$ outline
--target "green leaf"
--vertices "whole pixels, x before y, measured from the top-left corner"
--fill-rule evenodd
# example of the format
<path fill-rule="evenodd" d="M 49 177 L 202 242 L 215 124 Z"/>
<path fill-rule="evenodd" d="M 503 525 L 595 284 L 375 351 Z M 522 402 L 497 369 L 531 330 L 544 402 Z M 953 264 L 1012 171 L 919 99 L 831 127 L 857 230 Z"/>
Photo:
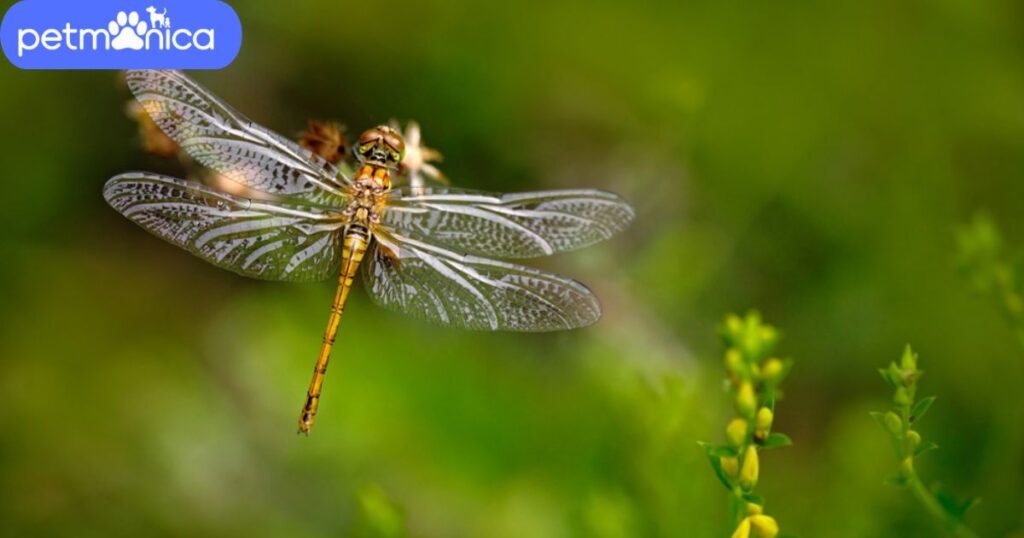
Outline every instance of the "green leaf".
<path fill-rule="evenodd" d="M 911 421 L 914 422 L 921 419 L 926 413 L 937 397 L 931 396 L 917 401 L 913 406 L 911 412 Z"/>
<path fill-rule="evenodd" d="M 914 456 L 917 457 L 937 449 L 940 447 L 937 444 L 931 441 L 928 441 L 923 443 L 914 450 Z"/>
<path fill-rule="evenodd" d="M 786 434 L 775 432 L 777 433 L 772 433 L 761 442 L 759 446 L 763 449 L 767 449 L 790 446 L 793 444 L 791 439 Z"/>
<path fill-rule="evenodd" d="M 958 521 L 962 521 L 967 511 L 981 501 L 977 498 L 972 498 L 961 501 L 951 492 L 941 487 L 936 487 L 935 494 L 937 499 L 944 509 L 950 516 Z"/>
<path fill-rule="evenodd" d="M 755 504 L 759 506 L 763 507 L 765 503 L 765 499 L 762 497 L 753 493 L 746 493 L 741 496 L 746 502 Z"/>
<path fill-rule="evenodd" d="M 981 503 L 981 498 L 977 497 L 973 497 L 965 501 L 961 506 L 961 517 L 966 516 L 966 513 L 972 508 L 977 505 Z"/>
<path fill-rule="evenodd" d="M 726 489 L 731 491 L 732 487 L 727 476 L 725 474 L 721 466 L 721 462 L 719 457 L 708 454 L 707 456 L 715 474 Z"/>
<path fill-rule="evenodd" d="M 716 445 L 698 441 L 698 445 L 702 447 L 705 451 L 708 459 L 716 475 L 720 481 L 727 490 L 732 490 L 732 486 L 727 476 L 721 466 L 721 458 L 724 456 L 736 456 L 736 449 L 723 445 Z"/>
<path fill-rule="evenodd" d="M 895 388 L 896 386 L 895 382 L 891 378 L 888 370 L 883 368 L 879 368 L 878 371 L 880 375 L 883 379 L 891 388 Z"/>
<path fill-rule="evenodd" d="M 730 456 L 735 457 L 739 455 L 737 448 L 729 445 L 718 445 L 702 442 L 698 442 L 698 445 L 702 447 L 709 456 L 722 457 L 726 457 Z"/>
<path fill-rule="evenodd" d="M 873 411 L 868 413 L 875 421 L 877 423 L 889 434 L 889 429 L 885 421 L 885 417 L 886 413 Z"/>
<path fill-rule="evenodd" d="M 891 362 L 888 368 L 888 374 L 893 383 L 895 387 L 903 386 L 907 386 L 904 377 L 903 372 L 895 362 Z"/>

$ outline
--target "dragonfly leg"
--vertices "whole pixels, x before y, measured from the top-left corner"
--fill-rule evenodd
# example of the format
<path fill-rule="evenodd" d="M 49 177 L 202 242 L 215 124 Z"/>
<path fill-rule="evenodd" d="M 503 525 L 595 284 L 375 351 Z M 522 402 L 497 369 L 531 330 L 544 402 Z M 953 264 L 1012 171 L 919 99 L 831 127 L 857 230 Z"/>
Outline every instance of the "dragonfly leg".
<path fill-rule="evenodd" d="M 313 425 L 330 356 L 337 334 L 342 314 L 357 270 L 369 245 L 370 236 L 365 228 L 353 226 L 346 233 L 343 243 L 343 252 L 337 290 L 323 339 L 319 357 L 314 368 L 314 372 L 298 422 L 298 432 L 308 435 Z"/>

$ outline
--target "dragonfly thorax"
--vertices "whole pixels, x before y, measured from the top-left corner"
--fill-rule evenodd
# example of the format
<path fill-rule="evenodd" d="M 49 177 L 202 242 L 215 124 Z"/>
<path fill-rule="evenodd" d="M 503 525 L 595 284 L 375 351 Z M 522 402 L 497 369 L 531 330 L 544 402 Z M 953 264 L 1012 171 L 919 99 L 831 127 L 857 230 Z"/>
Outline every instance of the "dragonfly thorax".
<path fill-rule="evenodd" d="M 368 164 L 361 167 L 356 176 L 350 191 L 350 200 L 344 212 L 351 222 L 366 225 L 379 223 L 386 201 L 386 197 L 391 188 L 390 171 L 382 167 L 376 167 Z"/>
<path fill-rule="evenodd" d="M 378 166 L 392 170 L 397 169 L 405 154 L 405 143 L 398 131 L 387 126 L 378 126 L 364 132 L 360 137 L 354 149 L 356 158 L 363 164 Z"/>

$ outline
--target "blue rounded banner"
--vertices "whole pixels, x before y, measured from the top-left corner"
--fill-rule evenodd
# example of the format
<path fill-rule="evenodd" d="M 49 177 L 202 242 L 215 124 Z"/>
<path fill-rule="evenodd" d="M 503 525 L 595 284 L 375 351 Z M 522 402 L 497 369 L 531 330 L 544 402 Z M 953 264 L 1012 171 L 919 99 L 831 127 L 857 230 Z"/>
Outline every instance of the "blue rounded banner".
<path fill-rule="evenodd" d="M 9 9 L 0 24 L 0 43 L 7 58 L 16 66 L 23 69 L 220 69 L 230 64 L 240 50 L 242 38 L 241 22 L 233 9 L 220 0 L 22 0 Z"/>

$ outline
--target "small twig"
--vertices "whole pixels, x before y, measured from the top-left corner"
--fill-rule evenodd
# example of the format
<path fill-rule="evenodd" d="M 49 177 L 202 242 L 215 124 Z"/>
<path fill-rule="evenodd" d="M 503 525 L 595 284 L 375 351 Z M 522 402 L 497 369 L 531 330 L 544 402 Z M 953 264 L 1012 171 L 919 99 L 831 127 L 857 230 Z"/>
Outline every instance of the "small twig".
<path fill-rule="evenodd" d="M 932 518 L 952 536 L 963 538 L 973 538 L 977 535 L 963 523 L 964 513 L 976 502 L 957 503 L 950 501 L 943 503 L 935 492 L 925 486 L 915 468 L 915 458 L 938 447 L 933 443 L 923 443 L 920 434 L 912 427 L 924 416 L 934 400 L 934 396 L 915 400 L 917 382 L 923 372 L 917 368 L 917 357 L 908 345 L 899 364 L 893 362 L 886 368 L 878 370 L 883 378 L 894 390 L 893 409 L 886 413 L 872 413 L 872 415 L 889 434 L 900 463 L 900 473 L 890 481 L 907 488 Z"/>

